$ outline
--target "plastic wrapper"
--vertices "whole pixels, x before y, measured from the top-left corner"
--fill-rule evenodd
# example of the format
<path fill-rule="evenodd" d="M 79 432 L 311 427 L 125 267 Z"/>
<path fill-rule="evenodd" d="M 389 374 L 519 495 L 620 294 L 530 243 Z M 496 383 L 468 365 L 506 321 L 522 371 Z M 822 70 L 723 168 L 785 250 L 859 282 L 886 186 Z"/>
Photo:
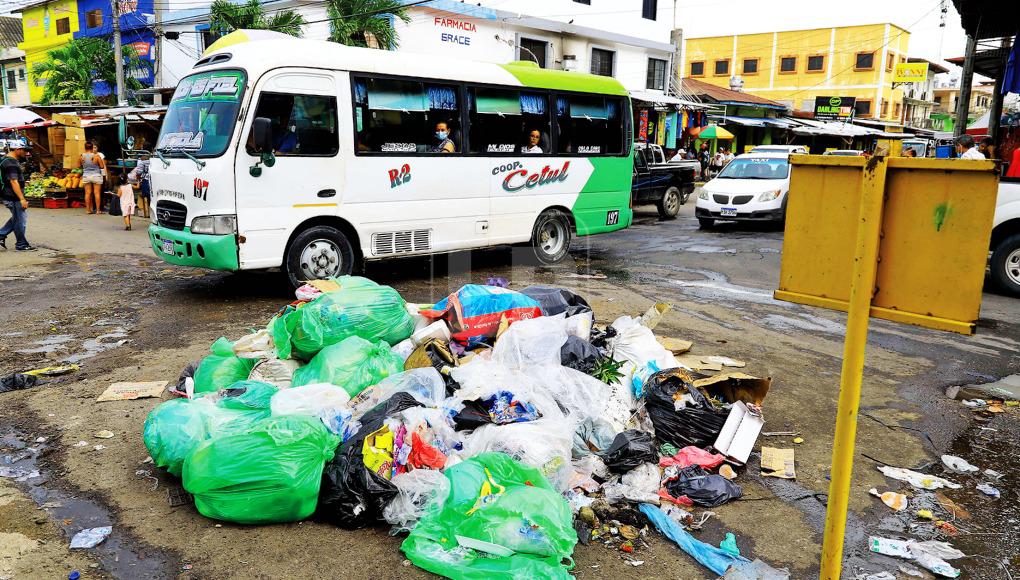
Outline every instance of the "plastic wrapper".
<path fill-rule="evenodd" d="M 738 555 L 732 555 L 719 548 L 696 539 L 679 524 L 674 521 L 664 512 L 660 508 L 646 504 L 641 504 L 639 509 L 663 535 L 677 543 L 679 547 L 712 572 L 717 576 L 724 575 L 729 568 L 746 565 L 750 561 Z"/>
<path fill-rule="evenodd" d="M 646 462 L 656 462 L 658 458 L 653 437 L 645 431 L 630 430 L 617 434 L 611 446 L 599 455 L 613 473 L 625 473 Z"/>
<path fill-rule="evenodd" d="M 390 533 L 398 533 L 412 530 L 420 518 L 428 511 L 442 509 L 450 490 L 450 482 L 441 471 L 425 469 L 418 469 L 396 475 L 391 482 L 398 490 L 398 494 L 383 510 L 383 518 L 394 527 Z"/>
<path fill-rule="evenodd" d="M 522 370 L 535 366 L 551 366 L 560 364 L 559 351 L 568 338 L 565 329 L 565 321 L 563 317 L 542 317 L 520 321 L 512 325 L 501 335 L 492 351 L 492 360 L 514 370 Z"/>
<path fill-rule="evenodd" d="M 335 279 L 342 289 L 324 293 L 300 308 L 291 309 L 271 321 L 269 327 L 279 358 L 298 358 L 308 360 L 325 347 L 339 343 L 352 335 L 372 342 L 383 341 L 390 345 L 394 345 L 410 337 L 414 327 L 414 321 L 405 307 L 405 303 L 397 291 L 388 286 L 383 286 L 362 277 L 344 276 Z"/>
<path fill-rule="evenodd" d="M 359 418 L 366 412 L 399 392 L 407 392 L 424 405 L 438 408 L 446 397 L 446 385 L 440 373 L 431 367 L 424 367 L 410 370 L 394 374 L 367 388 L 351 399 L 350 404 L 355 418 Z"/>
<path fill-rule="evenodd" d="M 267 329 L 260 329 L 259 331 L 245 336 L 233 343 L 232 349 L 234 354 L 241 358 L 258 359 L 275 358 L 276 352 L 272 337 L 269 333 Z"/>
<path fill-rule="evenodd" d="M 248 378 L 269 383 L 281 388 L 289 388 L 292 384 L 293 373 L 302 366 L 300 362 L 293 359 L 281 359 L 275 358 L 275 353 L 273 358 L 264 359 L 257 362 L 250 373 Z"/>
<path fill-rule="evenodd" d="M 574 433 L 572 452 L 572 456 L 577 459 L 607 451 L 614 441 L 617 433 L 608 422 L 598 419 L 589 418 L 580 423 Z"/>
<path fill-rule="evenodd" d="M 392 352 L 396 355 L 400 357 L 403 362 L 412 354 L 416 347 L 415 343 L 410 339 L 406 339 L 392 346 Z"/>
<path fill-rule="evenodd" d="M 658 492 L 660 485 L 660 470 L 654 463 L 642 463 L 622 476 L 618 482 L 608 482 L 602 486 L 606 499 L 611 505 L 621 500 L 626 500 L 639 503 L 648 503 L 659 504 Z"/>
<path fill-rule="evenodd" d="M 546 578 L 568 579 L 572 552 L 577 541 L 569 505 L 538 471 L 520 464 L 503 454 L 485 453 L 468 459 L 446 470 L 451 490 L 443 508 L 427 511 L 401 547 L 412 563 L 428 571 L 452 578 L 475 579 Z"/>
<path fill-rule="evenodd" d="M 567 289 L 541 285 L 531 285 L 520 292 L 538 301 L 544 314 L 551 317 L 565 312 L 568 317 L 583 313 L 592 312 L 591 307 L 583 297 Z"/>
<path fill-rule="evenodd" d="M 403 363 L 398 356 L 391 352 L 389 345 L 382 341 L 373 343 L 356 336 L 351 336 L 338 343 L 325 347 L 304 366 L 295 371 L 292 382 L 294 387 L 316 383 L 331 383 L 343 388 L 352 398 L 367 387 L 377 383 L 389 376 L 402 372 Z"/>
<path fill-rule="evenodd" d="M 726 420 L 729 413 L 727 409 L 716 407 L 710 400 L 704 390 L 693 386 L 693 378 L 690 373 L 681 369 L 669 369 L 653 374 L 645 384 L 646 409 L 654 427 L 656 439 L 661 443 L 669 443 L 679 448 L 690 446 L 706 447 L 714 443 Z"/>
<path fill-rule="evenodd" d="M 560 365 L 588 374 L 593 374 L 598 365 L 604 358 L 603 354 L 589 342 L 575 336 L 568 336 L 567 340 L 560 349 Z"/>
<path fill-rule="evenodd" d="M 696 465 L 706 469 L 713 469 L 723 463 L 726 458 L 720 454 L 714 454 L 697 447 L 689 446 L 679 450 L 673 457 L 662 457 L 659 461 L 659 467 L 665 467 L 674 466 L 681 468 Z"/>
<path fill-rule="evenodd" d="M 302 415 L 318 417 L 335 408 L 346 407 L 351 399 L 348 393 L 341 387 L 328 383 L 317 383 L 280 390 L 271 400 L 271 410 L 273 416 Z"/>
<path fill-rule="evenodd" d="M 459 360 L 452 352 L 449 344 L 437 339 L 429 339 L 416 347 L 403 363 L 404 370 L 408 370 L 431 367 L 442 373 L 443 369 L 459 366 Z"/>
<path fill-rule="evenodd" d="M 112 526 L 103 526 L 99 527 L 86 529 L 80 531 L 73 536 L 68 549 L 85 549 L 92 548 L 103 542 L 112 532 Z"/>
<path fill-rule="evenodd" d="M 269 416 L 269 409 L 257 409 L 245 410 L 231 407 L 235 402 L 227 403 L 228 407 L 217 404 L 218 397 L 208 396 L 195 399 L 178 398 L 158 404 L 148 415 L 143 426 L 143 441 L 156 466 L 165 469 L 172 475 L 180 477 L 185 459 L 199 445 L 216 432 L 245 432 L 255 423 Z"/>
<path fill-rule="evenodd" d="M 539 302 L 521 293 L 498 287 L 469 284 L 435 304 L 434 308 L 420 311 L 422 315 L 432 320 L 441 319 L 446 321 L 451 331 L 453 339 L 465 345 L 474 346 L 492 341 L 496 336 L 502 319 L 511 324 L 518 321 L 543 316 Z"/>
<path fill-rule="evenodd" d="M 604 416 L 608 407 L 611 390 L 601 381 L 579 371 L 558 365 L 535 367 L 526 368 L 524 372 L 532 378 L 538 389 L 548 394 L 568 412 L 572 421 L 579 423 L 586 419 L 596 419 Z"/>
<path fill-rule="evenodd" d="M 214 392 L 228 387 L 236 382 L 246 380 L 257 361 L 249 358 L 239 358 L 234 353 L 232 344 L 222 336 L 214 342 L 210 348 L 212 354 L 205 357 L 199 365 L 194 375 L 195 393 L 201 393 Z"/>
<path fill-rule="evenodd" d="M 355 435 L 340 446 L 333 457 L 325 466 L 323 484 L 319 499 L 318 517 L 347 529 L 357 529 L 381 519 L 384 508 L 399 494 L 392 482 L 369 469 L 364 455 L 366 439 L 384 427 L 386 418 L 396 414 L 408 408 L 421 405 L 408 392 L 399 392 L 361 417 L 362 428 Z"/>
<path fill-rule="evenodd" d="M 686 496 L 697 505 L 705 507 L 714 507 L 741 497 L 742 491 L 740 487 L 720 475 L 710 474 L 697 465 L 688 467 L 679 470 L 676 478 L 665 483 L 665 487 L 671 496 L 678 498 Z"/>
<path fill-rule="evenodd" d="M 327 430 L 317 418 L 299 416 L 266 418 L 254 424 L 245 433 L 218 433 L 198 446 L 188 457 L 183 468 L 184 489 L 194 496 L 196 509 L 205 517 L 244 524 L 255 524 L 298 521 L 311 515 L 315 510 L 325 461 L 331 457 L 339 439 Z"/>

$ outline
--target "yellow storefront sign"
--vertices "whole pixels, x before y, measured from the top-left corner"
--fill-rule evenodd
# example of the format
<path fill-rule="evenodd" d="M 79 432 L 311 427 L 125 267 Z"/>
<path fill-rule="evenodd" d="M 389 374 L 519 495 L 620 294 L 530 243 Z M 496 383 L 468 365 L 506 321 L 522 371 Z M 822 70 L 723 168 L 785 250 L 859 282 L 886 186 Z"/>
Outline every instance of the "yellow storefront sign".
<path fill-rule="evenodd" d="M 910 83 L 923 82 L 926 80 L 928 71 L 928 62 L 914 63 L 898 63 L 895 67 L 893 81 L 895 83 Z"/>

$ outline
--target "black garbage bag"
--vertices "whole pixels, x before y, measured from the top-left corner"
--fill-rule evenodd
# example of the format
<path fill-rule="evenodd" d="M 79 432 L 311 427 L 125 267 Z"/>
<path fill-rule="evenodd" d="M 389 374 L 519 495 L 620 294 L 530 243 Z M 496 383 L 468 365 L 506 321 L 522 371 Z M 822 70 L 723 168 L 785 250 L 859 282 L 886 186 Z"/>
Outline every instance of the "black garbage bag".
<path fill-rule="evenodd" d="M 39 377 L 35 375 L 24 374 L 20 373 L 13 373 L 0 378 L 0 393 L 8 392 L 18 390 L 26 389 L 34 386 L 39 382 Z"/>
<path fill-rule="evenodd" d="M 464 401 L 464 408 L 453 417 L 455 431 L 473 430 L 486 424 L 493 423 L 489 410 L 480 398 L 474 400 Z"/>
<path fill-rule="evenodd" d="M 677 368 L 659 371 L 647 379 L 644 386 L 647 411 L 655 429 L 655 435 L 660 443 L 669 443 L 679 448 L 690 446 L 705 447 L 714 443 L 726 420 L 729 412 L 725 409 L 715 407 L 703 389 L 693 386 L 693 377 L 685 370 Z M 676 410 L 674 402 L 683 395 L 690 395 L 683 409 Z"/>
<path fill-rule="evenodd" d="M 590 375 L 593 374 L 598 365 L 604 358 L 603 354 L 591 343 L 571 334 L 561 348 L 560 356 L 562 365 L 585 373 Z"/>
<path fill-rule="evenodd" d="M 194 379 L 196 373 L 201 362 L 201 359 L 189 363 L 182 370 L 179 375 L 175 388 L 178 392 L 183 393 L 186 391 L 185 385 L 188 378 Z"/>
<path fill-rule="evenodd" d="M 332 460 L 326 463 L 316 513 L 317 518 L 347 529 L 357 529 L 381 520 L 383 510 L 399 493 L 398 488 L 388 480 L 366 468 L 363 457 L 364 439 L 381 428 L 387 417 L 408 408 L 422 405 L 408 393 L 400 392 L 362 416 L 362 426 L 358 433 L 339 447 Z"/>
<path fill-rule="evenodd" d="M 612 326 L 607 326 L 604 330 L 597 327 L 593 327 L 590 338 L 591 345 L 604 350 L 608 348 L 608 340 L 616 336 L 618 331 Z"/>
<path fill-rule="evenodd" d="M 568 317 L 583 313 L 592 311 L 591 307 L 584 298 L 567 289 L 540 285 L 534 285 L 526 288 L 520 292 L 539 302 L 543 313 L 548 316 L 553 316 L 565 312 Z"/>
<path fill-rule="evenodd" d="M 604 452 L 599 455 L 612 473 L 625 473 L 646 462 L 654 463 L 658 461 L 658 457 L 652 436 L 646 432 L 635 430 L 628 430 L 617 434 L 611 446 Z"/>
<path fill-rule="evenodd" d="M 699 506 L 708 507 L 714 507 L 741 497 L 742 491 L 740 487 L 720 475 L 710 474 L 700 466 L 694 465 L 679 470 L 678 475 L 675 479 L 668 481 L 665 486 L 670 495 L 676 498 L 686 496 Z"/>

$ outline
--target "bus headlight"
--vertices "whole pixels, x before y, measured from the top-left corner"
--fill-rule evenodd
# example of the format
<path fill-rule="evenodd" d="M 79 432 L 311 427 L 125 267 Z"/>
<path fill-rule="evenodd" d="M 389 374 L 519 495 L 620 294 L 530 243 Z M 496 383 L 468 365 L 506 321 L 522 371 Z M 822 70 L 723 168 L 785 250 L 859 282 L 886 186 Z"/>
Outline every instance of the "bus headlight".
<path fill-rule="evenodd" d="M 213 216 L 203 216 L 197 217 L 192 221 L 191 232 L 197 234 L 224 235 L 236 233 L 236 215 L 215 215 Z"/>
<path fill-rule="evenodd" d="M 776 189 L 778 190 L 768 191 L 760 195 L 758 201 L 763 202 L 771 201 L 776 199 L 782 194 L 782 190 Z"/>
<path fill-rule="evenodd" d="M 702 189 L 698 195 L 698 199 L 703 200 L 709 200 L 709 194 L 706 189 Z"/>

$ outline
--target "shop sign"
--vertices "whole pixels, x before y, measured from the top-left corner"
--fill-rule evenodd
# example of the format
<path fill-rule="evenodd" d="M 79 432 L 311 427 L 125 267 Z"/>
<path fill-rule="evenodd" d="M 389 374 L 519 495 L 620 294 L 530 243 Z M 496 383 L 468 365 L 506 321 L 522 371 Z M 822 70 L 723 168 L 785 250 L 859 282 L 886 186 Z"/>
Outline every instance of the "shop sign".
<path fill-rule="evenodd" d="M 923 82 L 927 79 L 928 69 L 928 62 L 922 62 L 920 63 L 898 63 L 895 67 L 893 81 L 895 83 L 912 83 Z"/>
<path fill-rule="evenodd" d="M 467 33 L 477 33 L 477 27 L 472 21 L 451 18 L 439 17 L 434 17 L 434 25 L 441 30 L 440 35 L 440 42 L 458 44 L 464 46 L 470 46 L 472 42 L 472 36 Z"/>
<path fill-rule="evenodd" d="M 847 121 L 852 119 L 854 115 L 856 97 L 823 96 L 815 97 L 814 117 L 816 120 L 837 121 Z"/>

